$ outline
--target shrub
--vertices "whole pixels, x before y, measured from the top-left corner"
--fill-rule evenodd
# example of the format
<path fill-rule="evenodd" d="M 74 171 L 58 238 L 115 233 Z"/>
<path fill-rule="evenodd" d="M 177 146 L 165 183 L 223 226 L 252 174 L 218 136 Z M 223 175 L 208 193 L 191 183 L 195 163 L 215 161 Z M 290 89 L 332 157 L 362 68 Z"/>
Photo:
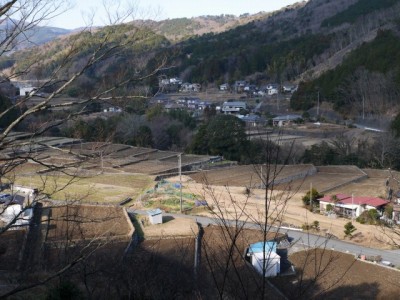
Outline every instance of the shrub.
<path fill-rule="evenodd" d="M 372 210 L 364 211 L 358 218 L 357 216 L 356 221 L 362 224 L 368 224 L 372 225 L 377 223 L 379 219 L 379 214 L 377 210 L 375 209 L 370 209 Z"/>
<path fill-rule="evenodd" d="M 320 228 L 319 227 L 320 223 L 319 225 L 319 221 L 315 220 L 313 223 L 313 228 L 318 231 L 319 231 Z"/>
<path fill-rule="evenodd" d="M 387 205 L 386 206 L 384 211 L 384 215 L 389 219 L 392 219 L 393 213 L 393 205 L 389 205 L 391 204 Z"/>
<path fill-rule="evenodd" d="M 344 225 L 345 231 L 344 229 L 345 236 L 352 236 L 352 234 L 355 230 L 356 232 L 356 227 L 351 223 L 353 222 L 349 222 Z"/>
<path fill-rule="evenodd" d="M 310 191 L 308 191 L 302 198 L 303 203 L 306 207 L 307 206 L 311 204 L 310 197 Z M 315 188 L 312 188 L 311 193 L 313 203 L 317 198 L 324 196 L 318 192 Z"/>

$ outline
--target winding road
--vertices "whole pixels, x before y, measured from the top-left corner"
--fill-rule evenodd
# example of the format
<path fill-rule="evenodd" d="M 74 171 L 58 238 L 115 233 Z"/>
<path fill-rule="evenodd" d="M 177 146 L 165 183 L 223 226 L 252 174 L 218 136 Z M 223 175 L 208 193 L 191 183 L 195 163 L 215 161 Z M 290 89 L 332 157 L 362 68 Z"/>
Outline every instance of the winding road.
<path fill-rule="evenodd" d="M 319 247 L 356 255 L 377 256 L 381 256 L 383 261 L 387 261 L 398 267 L 400 266 L 400 250 L 387 250 L 375 249 L 336 239 L 327 238 L 317 235 L 297 230 L 280 227 L 271 227 L 270 229 L 274 231 L 278 231 L 281 233 L 286 233 L 292 240 L 292 245 L 289 251 L 292 252 L 303 250 L 310 247 Z M 200 216 L 196 216 L 181 214 L 177 214 L 163 213 L 163 216 L 168 216 L 176 218 L 187 218 L 192 219 L 203 226 L 219 224 L 219 220 L 215 218 Z M 250 229 L 259 229 L 259 225 L 254 223 L 246 222 L 243 227 Z M 144 210 L 139 210 L 127 209 L 128 213 L 144 215 L 148 213 Z M 228 220 L 227 224 L 234 226 L 237 222 Z"/>

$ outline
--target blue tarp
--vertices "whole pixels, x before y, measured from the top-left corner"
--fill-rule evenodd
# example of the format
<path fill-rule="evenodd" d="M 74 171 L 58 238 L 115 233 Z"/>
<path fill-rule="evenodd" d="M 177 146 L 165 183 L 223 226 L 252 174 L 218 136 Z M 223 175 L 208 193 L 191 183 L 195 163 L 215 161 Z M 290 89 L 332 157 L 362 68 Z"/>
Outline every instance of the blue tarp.
<path fill-rule="evenodd" d="M 250 245 L 249 248 L 249 252 L 250 254 L 255 253 L 261 253 L 265 251 L 267 253 L 273 252 L 277 253 L 276 252 L 277 243 L 273 241 L 268 241 L 266 242 L 258 242 Z"/>

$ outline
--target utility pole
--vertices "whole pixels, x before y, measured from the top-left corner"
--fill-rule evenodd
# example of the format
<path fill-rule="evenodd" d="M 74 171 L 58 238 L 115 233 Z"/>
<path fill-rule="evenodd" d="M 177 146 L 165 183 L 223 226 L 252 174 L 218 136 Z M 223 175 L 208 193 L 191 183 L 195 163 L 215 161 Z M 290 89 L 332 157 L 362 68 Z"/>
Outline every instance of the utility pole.
<path fill-rule="evenodd" d="M 351 219 L 353 224 L 354 212 L 354 193 L 352 193 L 352 218 Z"/>
<path fill-rule="evenodd" d="M 279 112 L 279 91 L 277 91 L 277 112 Z"/>
<path fill-rule="evenodd" d="M 310 184 L 310 202 L 311 210 L 313 213 L 313 207 L 312 192 L 312 181 Z"/>
<path fill-rule="evenodd" d="M 320 104 L 320 93 L 318 89 L 317 105 L 317 117 L 319 120 L 319 116 Z"/>
<path fill-rule="evenodd" d="M 181 214 L 183 210 L 182 207 L 182 181 L 181 172 L 182 174 L 181 169 L 182 169 L 181 158 L 181 154 L 182 156 L 181 152 L 178 156 L 178 162 L 179 174 L 180 190 L 180 212 Z"/>
<path fill-rule="evenodd" d="M 363 96 L 362 99 L 362 118 L 364 121 L 365 117 L 365 96 Z"/>

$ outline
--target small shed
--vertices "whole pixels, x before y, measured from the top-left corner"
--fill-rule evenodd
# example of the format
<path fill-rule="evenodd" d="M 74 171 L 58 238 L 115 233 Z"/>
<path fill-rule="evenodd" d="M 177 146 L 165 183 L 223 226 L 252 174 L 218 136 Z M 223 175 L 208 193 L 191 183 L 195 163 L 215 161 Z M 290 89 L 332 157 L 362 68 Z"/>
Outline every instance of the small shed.
<path fill-rule="evenodd" d="M 277 276 L 280 272 L 280 257 L 277 253 L 273 252 L 263 254 L 265 253 L 262 252 L 252 253 L 252 265 L 261 276 L 263 273 L 263 268 L 265 268 L 265 277 L 273 277 Z"/>
<path fill-rule="evenodd" d="M 148 211 L 148 215 L 149 217 L 150 223 L 154 225 L 155 224 L 162 224 L 162 212 L 159 208 L 152 210 Z"/>
<path fill-rule="evenodd" d="M 265 268 L 265 277 L 273 277 L 277 276 L 280 272 L 280 268 L 281 260 L 280 256 L 276 253 L 277 245 L 276 241 L 268 241 L 264 242 L 260 242 L 249 245 L 248 253 L 251 257 L 251 263 L 256 270 L 261 276 L 263 273 L 263 268 Z"/>

